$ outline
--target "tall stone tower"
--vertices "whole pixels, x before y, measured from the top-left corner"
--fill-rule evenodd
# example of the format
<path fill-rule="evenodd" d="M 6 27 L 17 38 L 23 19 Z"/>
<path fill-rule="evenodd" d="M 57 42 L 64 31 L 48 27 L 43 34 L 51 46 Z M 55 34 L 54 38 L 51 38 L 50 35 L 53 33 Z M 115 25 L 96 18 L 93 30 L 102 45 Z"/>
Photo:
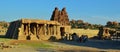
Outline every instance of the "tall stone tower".
<path fill-rule="evenodd" d="M 54 21 L 58 21 L 61 25 L 69 25 L 69 20 L 66 10 L 66 8 L 63 8 L 61 11 L 56 7 L 53 12 L 50 20 Z"/>

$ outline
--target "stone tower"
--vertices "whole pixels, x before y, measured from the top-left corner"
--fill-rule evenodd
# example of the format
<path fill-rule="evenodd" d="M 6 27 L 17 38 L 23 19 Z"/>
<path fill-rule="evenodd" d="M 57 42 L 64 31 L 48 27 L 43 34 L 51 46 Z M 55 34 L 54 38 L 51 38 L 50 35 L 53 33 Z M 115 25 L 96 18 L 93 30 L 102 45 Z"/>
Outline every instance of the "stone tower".
<path fill-rule="evenodd" d="M 56 7 L 53 12 L 50 20 L 54 21 L 58 21 L 61 25 L 69 25 L 69 20 L 66 10 L 66 8 L 63 8 L 61 11 Z"/>

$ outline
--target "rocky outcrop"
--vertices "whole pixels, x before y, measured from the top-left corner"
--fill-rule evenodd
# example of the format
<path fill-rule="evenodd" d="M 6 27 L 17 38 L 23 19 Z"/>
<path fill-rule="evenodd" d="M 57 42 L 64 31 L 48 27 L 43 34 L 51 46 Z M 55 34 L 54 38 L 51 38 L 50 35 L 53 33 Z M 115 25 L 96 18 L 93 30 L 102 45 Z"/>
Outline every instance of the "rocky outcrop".
<path fill-rule="evenodd" d="M 113 21 L 108 21 L 106 25 L 107 27 L 114 26 L 118 26 L 119 24 L 120 23 L 115 21 L 111 22 Z"/>
<path fill-rule="evenodd" d="M 50 20 L 57 21 L 62 25 L 69 25 L 69 20 L 66 10 L 66 8 L 63 8 L 62 11 L 59 11 L 59 10 L 56 6 L 55 10 L 54 10 Z"/>

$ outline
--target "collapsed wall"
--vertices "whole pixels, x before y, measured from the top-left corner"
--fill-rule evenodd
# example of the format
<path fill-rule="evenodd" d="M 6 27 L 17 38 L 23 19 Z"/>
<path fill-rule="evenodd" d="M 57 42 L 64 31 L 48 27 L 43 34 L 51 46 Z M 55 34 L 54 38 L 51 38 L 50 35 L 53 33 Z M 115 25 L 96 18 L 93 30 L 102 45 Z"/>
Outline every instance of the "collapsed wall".
<path fill-rule="evenodd" d="M 60 39 L 60 24 L 58 22 L 54 21 L 41 20 L 33 19 L 22 19 L 20 20 L 14 21 L 10 23 L 10 25 L 6 34 L 6 37 L 9 38 L 21 40 L 47 40 L 51 37 L 54 36 L 57 38 L 55 39 Z"/>

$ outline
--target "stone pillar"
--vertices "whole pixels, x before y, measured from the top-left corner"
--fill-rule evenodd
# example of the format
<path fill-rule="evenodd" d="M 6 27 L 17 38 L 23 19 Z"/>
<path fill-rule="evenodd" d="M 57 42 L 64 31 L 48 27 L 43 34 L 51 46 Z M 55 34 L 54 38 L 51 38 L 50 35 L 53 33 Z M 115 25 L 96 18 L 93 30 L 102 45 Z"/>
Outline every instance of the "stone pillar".
<path fill-rule="evenodd" d="M 57 30 L 56 35 L 57 33 L 56 37 L 57 35 L 57 39 L 61 39 L 60 28 L 60 26 L 58 24 L 56 27 L 56 32 Z"/>
<path fill-rule="evenodd" d="M 36 30 L 36 36 L 38 36 L 38 25 L 37 23 Z"/>
<path fill-rule="evenodd" d="M 54 33 L 55 36 L 56 34 L 56 30 L 57 32 L 56 27 L 56 26 L 55 24 L 53 28 L 55 29 L 53 29 Z"/>
<path fill-rule="evenodd" d="M 39 30 L 39 24 L 37 24 L 36 31 L 36 35 L 37 39 L 40 39 Z"/>
<path fill-rule="evenodd" d="M 46 30 L 46 25 L 45 23 L 43 28 L 44 28 L 43 32 L 44 30 L 44 34 L 45 36 L 47 31 Z"/>
<path fill-rule="evenodd" d="M 43 31 L 42 28 L 43 28 L 41 24 L 39 24 L 38 27 L 38 34 L 40 35 L 44 33 L 41 31 Z"/>
<path fill-rule="evenodd" d="M 46 24 L 46 35 L 48 35 L 48 24 Z"/>
<path fill-rule="evenodd" d="M 24 29 L 24 24 L 21 24 L 21 27 L 23 35 L 25 35 L 24 32 L 25 32 Z"/>
<path fill-rule="evenodd" d="M 30 35 L 30 23 L 28 23 L 28 35 Z"/>
<path fill-rule="evenodd" d="M 28 35 L 28 27 L 29 29 L 28 24 L 26 24 L 25 27 L 26 28 L 25 31 L 25 35 Z"/>
<path fill-rule="evenodd" d="M 49 23 L 47 27 L 48 29 L 48 35 L 50 35 L 50 28 Z"/>
<path fill-rule="evenodd" d="M 26 37 L 24 33 L 25 32 L 24 29 L 24 24 L 21 24 L 21 28 L 18 28 L 18 40 L 26 40 Z"/>
<path fill-rule="evenodd" d="M 23 30 L 23 35 L 27 35 L 24 33 L 26 33 L 25 28 L 24 30 L 25 26 L 24 24 L 21 24 L 22 32 Z"/>
<path fill-rule="evenodd" d="M 51 25 L 50 30 L 50 35 L 53 35 L 52 29 L 53 30 Z"/>
<path fill-rule="evenodd" d="M 57 26 L 57 35 L 60 35 L 60 26 Z"/>
<path fill-rule="evenodd" d="M 45 31 L 44 30 L 44 25 L 42 25 L 41 28 L 41 35 L 44 35 Z"/>
<path fill-rule="evenodd" d="M 56 35 L 54 33 L 55 28 L 54 30 L 54 25 L 52 25 L 52 30 L 51 28 L 52 32 L 52 35 Z"/>
<path fill-rule="evenodd" d="M 30 23 L 28 23 L 28 35 L 26 37 L 27 40 L 31 40 L 30 29 Z"/>
<path fill-rule="evenodd" d="M 32 26 L 34 27 L 34 35 L 36 35 L 36 28 L 37 30 L 36 25 Z"/>

